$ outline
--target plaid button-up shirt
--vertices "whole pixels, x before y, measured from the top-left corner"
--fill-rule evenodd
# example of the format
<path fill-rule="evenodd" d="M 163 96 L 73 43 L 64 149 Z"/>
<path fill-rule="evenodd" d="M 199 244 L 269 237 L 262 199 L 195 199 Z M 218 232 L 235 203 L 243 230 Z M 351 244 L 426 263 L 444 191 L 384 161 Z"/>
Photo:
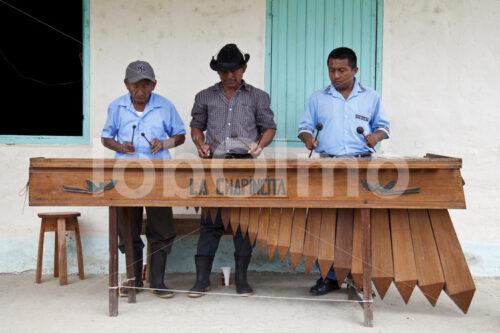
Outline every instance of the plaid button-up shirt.
<path fill-rule="evenodd" d="M 196 95 L 194 104 L 191 112 L 192 118 L 190 126 L 206 132 L 205 141 L 210 147 L 211 152 L 218 154 L 230 153 L 241 154 L 247 153 L 250 144 L 257 141 L 266 129 L 275 129 L 274 115 L 270 107 L 270 98 L 267 93 L 243 81 L 242 85 L 237 89 L 229 101 L 220 82 L 200 92 Z"/>

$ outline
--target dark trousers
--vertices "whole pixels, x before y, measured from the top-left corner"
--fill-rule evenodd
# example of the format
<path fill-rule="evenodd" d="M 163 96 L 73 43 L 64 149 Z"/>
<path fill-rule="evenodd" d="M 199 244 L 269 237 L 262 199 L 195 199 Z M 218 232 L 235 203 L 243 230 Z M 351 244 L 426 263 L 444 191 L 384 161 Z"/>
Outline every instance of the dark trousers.
<path fill-rule="evenodd" d="M 171 207 L 146 207 L 147 222 L 146 231 L 146 236 L 148 240 L 153 246 L 165 249 L 169 254 L 171 250 L 173 241 L 176 235 L 173 228 L 173 216 Z M 140 236 L 141 234 L 143 215 L 143 207 L 126 207 L 128 209 L 130 221 L 133 244 L 133 249 L 142 249 L 144 244 Z M 124 239 L 124 233 L 123 210 L 125 207 L 117 207 L 118 226 L 119 238 L 119 249 L 123 254 L 125 250 Z"/>
<path fill-rule="evenodd" d="M 212 217 L 208 215 L 206 221 L 201 216 L 200 235 L 197 247 L 197 255 L 202 256 L 214 256 L 218 248 L 221 236 L 224 234 L 224 230 L 221 217 L 221 209 L 218 209 L 215 223 L 212 223 Z M 233 241 L 235 249 L 235 254 L 242 257 L 251 255 L 253 247 L 251 244 L 248 236 L 244 238 L 243 237 L 239 226 L 237 232 L 233 237 Z M 212 156 L 209 158 L 240 159 L 252 159 L 253 157 L 249 154 L 236 154 L 229 153 L 219 156 Z"/>
<path fill-rule="evenodd" d="M 200 235 L 197 246 L 197 255 L 202 256 L 214 256 L 217 250 L 221 236 L 224 234 L 224 229 L 221 217 L 221 209 L 217 209 L 217 216 L 214 224 L 209 214 L 206 220 L 201 217 Z M 237 232 L 233 237 L 233 241 L 236 255 L 241 257 L 250 256 L 252 253 L 253 246 L 251 244 L 248 236 L 243 238 L 239 226 Z"/>

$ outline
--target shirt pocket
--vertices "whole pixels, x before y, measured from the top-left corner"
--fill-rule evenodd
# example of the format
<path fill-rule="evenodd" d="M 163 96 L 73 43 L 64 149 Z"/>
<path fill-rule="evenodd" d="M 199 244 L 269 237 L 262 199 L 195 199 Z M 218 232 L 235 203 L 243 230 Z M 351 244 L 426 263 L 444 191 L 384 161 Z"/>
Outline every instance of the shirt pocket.
<path fill-rule="evenodd" d="M 247 101 L 243 101 L 245 102 L 240 103 L 236 110 L 237 112 L 237 118 L 242 121 L 242 124 L 251 124 L 255 123 L 256 114 L 257 110 L 257 106 L 253 103 Z"/>
<path fill-rule="evenodd" d="M 164 126 L 164 122 L 161 116 L 158 111 L 158 113 L 143 115 L 147 118 L 142 119 L 142 124 L 141 128 L 142 128 L 145 135 L 149 135 L 147 139 L 151 141 L 156 138 L 159 140 L 166 140 L 166 130 Z"/>
<path fill-rule="evenodd" d="M 335 102 L 329 101 L 325 101 L 321 100 L 318 104 L 318 110 L 316 115 L 316 119 L 317 123 L 321 123 L 325 125 L 332 121 L 335 122 L 341 121 L 343 116 L 341 109 L 337 106 Z M 314 119 L 311 120 L 314 122 Z"/>
<path fill-rule="evenodd" d="M 354 112 L 354 122 L 356 129 L 356 131 L 358 127 L 362 127 L 364 130 L 364 135 L 371 134 L 370 119 L 371 121 L 371 114 L 370 114 L 366 112 L 362 112 L 358 111 Z"/>

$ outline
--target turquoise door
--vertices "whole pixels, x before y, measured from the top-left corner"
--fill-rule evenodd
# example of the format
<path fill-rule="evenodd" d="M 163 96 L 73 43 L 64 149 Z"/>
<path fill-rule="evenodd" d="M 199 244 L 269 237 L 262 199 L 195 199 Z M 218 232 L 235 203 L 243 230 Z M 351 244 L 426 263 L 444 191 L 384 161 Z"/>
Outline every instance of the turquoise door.
<path fill-rule="evenodd" d="M 357 75 L 358 80 L 365 85 L 380 91 L 382 19 L 383 0 L 268 0 L 267 5 L 266 50 L 266 90 L 271 96 L 271 106 L 275 114 L 275 120 L 278 126 L 275 141 L 276 146 L 302 146 L 297 136 L 297 126 L 304 111 L 308 97 L 315 91 L 329 84 L 326 60 L 332 49 L 343 46 L 352 48 L 357 54 L 359 71 Z"/>

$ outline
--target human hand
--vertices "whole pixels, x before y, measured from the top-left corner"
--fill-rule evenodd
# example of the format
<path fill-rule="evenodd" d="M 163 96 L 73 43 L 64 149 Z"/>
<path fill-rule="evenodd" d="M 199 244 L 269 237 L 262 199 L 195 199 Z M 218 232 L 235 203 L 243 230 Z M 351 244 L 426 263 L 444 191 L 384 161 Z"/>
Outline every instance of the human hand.
<path fill-rule="evenodd" d="M 319 144 L 319 140 L 318 139 L 314 139 L 311 135 L 305 142 L 306 148 L 309 150 L 315 150 L 318 144 Z"/>
<path fill-rule="evenodd" d="M 252 155 L 254 157 L 258 157 L 263 150 L 263 148 L 256 142 L 254 142 L 249 145 L 249 149 L 247 153 Z"/>
<path fill-rule="evenodd" d="M 366 142 L 367 146 L 371 148 L 375 147 L 375 146 L 379 141 L 376 135 L 372 134 L 369 134 L 364 137 Z"/>
<path fill-rule="evenodd" d="M 135 149 L 132 143 L 127 141 L 124 141 L 123 144 L 120 145 L 120 152 L 122 153 L 129 154 L 133 154 L 135 153 Z"/>
<path fill-rule="evenodd" d="M 210 146 L 204 143 L 200 143 L 196 145 L 198 151 L 199 157 L 204 158 L 208 158 L 210 154 Z"/>
<path fill-rule="evenodd" d="M 159 139 L 156 138 L 152 140 L 150 144 L 151 148 L 151 154 L 154 155 L 159 152 L 159 151 L 164 149 L 164 142 L 159 140 Z"/>

